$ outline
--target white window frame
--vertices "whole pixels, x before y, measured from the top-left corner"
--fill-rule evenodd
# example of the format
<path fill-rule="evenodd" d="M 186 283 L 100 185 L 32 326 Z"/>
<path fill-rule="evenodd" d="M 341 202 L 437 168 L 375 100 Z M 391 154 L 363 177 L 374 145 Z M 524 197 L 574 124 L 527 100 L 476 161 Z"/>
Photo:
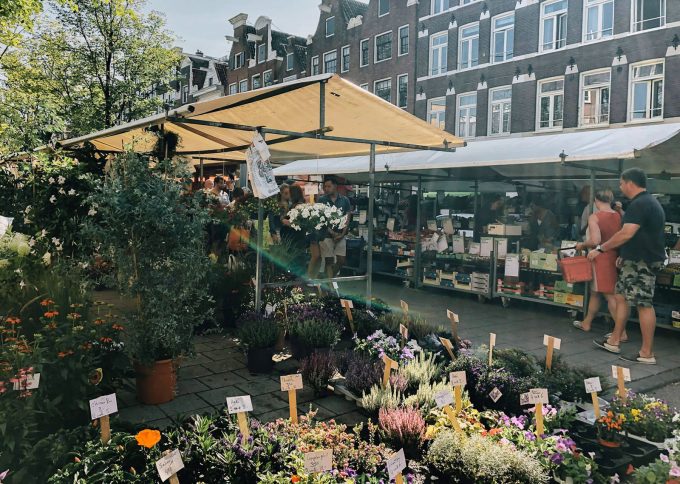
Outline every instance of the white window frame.
<path fill-rule="evenodd" d="M 320 64 L 320 60 L 319 55 L 318 55 L 311 57 L 311 66 L 310 64 L 311 71 L 311 75 L 317 75 L 321 73 Z M 316 74 L 314 70 L 315 64 L 314 66 L 316 60 L 316 67 L 317 69 Z"/>
<path fill-rule="evenodd" d="M 539 52 L 550 52 L 563 49 L 567 46 L 568 14 L 568 0 L 566 8 L 557 12 L 554 12 L 548 15 L 544 15 L 545 8 L 551 4 L 560 2 L 565 0 L 550 0 L 540 4 L 539 39 Z M 545 20 L 551 17 L 555 19 L 562 14 L 566 15 L 566 20 L 564 32 L 564 43 L 561 47 L 555 48 L 557 31 L 557 22 L 555 22 L 555 29 L 550 48 L 546 48 L 544 41 L 544 28 Z"/>
<path fill-rule="evenodd" d="M 445 129 L 446 119 L 446 96 L 441 96 L 443 97 L 434 98 L 427 100 L 427 123 L 437 127 L 443 130 Z M 433 115 L 432 106 L 434 102 L 443 102 L 444 106 L 444 111 L 436 111 L 437 124 L 432 123 L 433 119 Z"/>
<path fill-rule="evenodd" d="M 631 32 L 637 32 L 651 30 L 661 28 L 666 25 L 667 13 L 667 8 L 668 0 L 658 0 L 663 2 L 663 15 L 659 17 L 660 21 L 660 26 L 647 29 L 638 28 L 645 21 L 637 21 L 637 3 L 635 0 L 631 0 Z"/>
<path fill-rule="evenodd" d="M 507 136 L 511 133 L 512 127 L 512 123 L 511 119 L 512 113 L 512 85 L 507 85 L 505 86 L 500 86 L 489 90 L 488 105 L 488 118 L 487 135 L 490 137 L 498 137 Z M 493 119 L 493 108 L 496 103 L 502 105 L 510 103 L 510 119 L 508 129 L 508 131 L 503 131 L 503 110 L 501 106 L 500 114 L 501 117 L 499 127 L 500 131 L 497 133 L 492 133 Z M 501 101 L 493 101 L 493 93 L 501 90 L 510 90 L 510 99 Z"/>
<path fill-rule="evenodd" d="M 326 57 L 327 55 L 335 53 L 336 57 L 335 62 L 336 60 L 336 69 L 335 73 L 337 73 L 338 63 L 337 49 L 336 49 L 323 53 L 322 63 L 323 62 L 322 67 L 323 65 L 322 71 L 324 74 L 327 73 L 326 68 Z"/>
<path fill-rule="evenodd" d="M 536 112 L 536 131 L 562 131 L 564 124 L 564 116 L 565 104 L 564 100 L 565 92 L 565 79 L 563 75 L 550 78 L 542 79 L 537 83 Z M 544 84 L 556 81 L 562 81 L 562 88 L 561 92 L 562 100 L 562 115 L 561 126 L 554 126 L 555 121 L 554 116 L 554 103 L 551 101 L 550 108 L 550 122 L 551 126 L 545 127 L 541 127 L 541 97 L 543 97 L 541 93 L 541 86 Z M 553 97 L 561 94 L 546 94 L 546 96 Z"/>
<path fill-rule="evenodd" d="M 189 92 L 189 87 L 188 85 L 184 85 L 182 89 L 182 103 L 184 104 L 188 102 Z"/>
<path fill-rule="evenodd" d="M 612 38 L 614 33 L 614 22 L 616 10 L 616 4 L 615 0 L 583 0 L 583 16 L 582 23 L 583 27 L 582 38 L 582 42 L 585 43 L 595 42 L 600 40 Z M 608 35 L 604 35 L 604 27 L 603 25 L 604 15 L 603 16 L 604 4 L 612 3 L 612 22 L 611 33 Z M 594 36 L 590 38 L 587 30 L 588 26 L 588 10 L 593 7 L 597 7 L 598 23 L 598 30 L 590 34 Z"/>
<path fill-rule="evenodd" d="M 262 44 L 256 44 L 257 63 L 260 64 L 264 63 L 266 60 L 266 44 L 262 43 Z M 260 52 L 260 48 L 264 47 L 264 52 Z"/>
<path fill-rule="evenodd" d="M 368 91 L 369 89 L 369 85 L 368 83 L 364 83 L 359 85 L 360 88 L 365 90 Z"/>
<path fill-rule="evenodd" d="M 295 66 L 294 59 L 294 53 L 287 53 L 286 56 L 286 72 L 290 72 L 290 71 L 294 70 L 294 64 Z"/>
<path fill-rule="evenodd" d="M 234 69 L 238 69 L 244 66 L 245 62 L 245 57 L 244 52 L 240 52 L 236 54 L 235 53 L 234 64 L 235 64 Z M 240 58 L 240 63 L 239 61 Z"/>
<path fill-rule="evenodd" d="M 360 44 L 359 54 L 360 60 L 360 67 L 362 68 L 368 66 L 370 63 L 370 39 L 371 38 L 361 39 Z M 368 51 L 367 60 L 365 64 L 363 61 L 363 48 L 364 44 L 368 46 Z"/>
<path fill-rule="evenodd" d="M 269 73 L 271 76 L 271 84 L 268 85 L 273 85 L 274 84 L 273 71 L 272 69 L 267 69 L 269 70 L 264 71 L 262 77 L 262 83 L 263 87 L 268 87 L 268 86 L 266 83 L 266 75 Z"/>
<path fill-rule="evenodd" d="M 334 36 L 335 34 L 334 29 L 335 31 L 335 16 L 331 16 L 325 19 L 325 37 L 328 38 Z M 331 19 L 333 22 L 333 27 L 334 27 L 330 34 L 329 33 L 328 27 L 328 23 Z"/>
<path fill-rule="evenodd" d="M 474 22 L 461 26 L 458 30 L 458 63 L 457 70 L 464 70 L 474 68 L 479 65 L 480 29 L 479 22 Z M 469 42 L 469 48 L 467 49 L 469 57 L 469 65 L 463 68 L 461 62 L 463 47 L 463 42 Z M 470 37 L 463 38 L 462 34 L 464 30 L 476 26 L 477 28 L 477 32 L 476 37 L 474 35 Z M 473 63 L 472 54 L 473 39 L 477 38 L 477 55 L 476 64 Z"/>
<path fill-rule="evenodd" d="M 611 114 L 611 86 L 612 72 L 611 68 L 603 68 L 584 72 L 580 74 L 579 95 L 579 127 L 587 127 L 606 126 L 610 124 Z M 584 123 L 585 104 L 593 104 L 592 96 L 590 96 L 590 89 L 596 89 L 600 90 L 606 87 L 609 89 L 609 109 L 607 115 L 607 121 L 605 122 L 600 121 L 593 123 Z M 603 74 L 608 72 L 609 76 L 609 83 L 600 83 L 589 86 L 585 86 L 585 77 L 599 74 Z M 599 106 L 601 103 L 601 93 L 598 97 L 598 105 L 596 108 L 597 115 L 599 118 Z"/>
<path fill-rule="evenodd" d="M 397 84 L 396 97 L 396 103 L 397 107 L 404 109 L 407 109 L 408 105 L 408 74 L 402 74 L 397 76 L 397 81 L 396 86 Z M 407 79 L 406 80 L 406 96 L 405 103 L 404 105 L 400 105 L 400 80 L 403 78 Z"/>
<path fill-rule="evenodd" d="M 377 2 L 377 8 L 378 18 L 381 18 L 389 14 L 391 10 L 390 0 L 385 0 L 387 3 L 387 12 L 382 14 L 380 12 L 381 3 L 384 0 L 379 0 Z"/>
<path fill-rule="evenodd" d="M 388 81 L 390 82 L 390 99 L 385 101 L 392 103 L 392 91 L 393 93 L 392 84 L 392 80 L 391 76 L 386 78 L 380 79 L 374 81 L 373 84 L 373 94 L 379 97 L 380 97 L 377 93 L 376 91 L 376 87 L 378 83 Z M 381 96 L 381 99 L 385 99 L 383 98 Z"/>
<path fill-rule="evenodd" d="M 429 49 L 429 54 L 428 75 L 440 75 L 446 73 L 448 69 L 448 46 L 449 34 L 447 30 L 430 36 Z M 440 63 L 439 64 L 439 72 L 433 74 L 434 45 L 434 39 L 446 38 L 446 44 L 437 46 Z M 444 48 L 446 50 L 446 54 L 442 57 L 441 52 Z M 444 61 L 445 65 L 441 62 Z"/>
<path fill-rule="evenodd" d="M 666 75 L 665 59 L 654 59 L 636 63 L 629 66 L 628 99 L 627 120 L 631 123 L 643 123 L 663 119 L 664 114 L 665 94 L 663 90 L 665 87 L 665 73 Z M 650 84 L 661 79 L 662 85 L 661 113 L 657 116 L 651 116 L 643 118 L 633 118 L 633 106 L 634 94 L 633 83 L 634 81 L 633 76 L 635 68 L 643 67 L 649 65 L 656 65 L 661 64 L 664 72 L 660 75 L 658 74 L 639 79 L 638 82 L 647 82 Z M 650 103 L 653 91 L 650 86 L 647 95 L 647 109 L 650 111 L 645 113 L 651 115 Z"/>
<path fill-rule="evenodd" d="M 374 64 L 376 64 L 391 60 L 393 56 L 393 46 L 394 44 L 392 36 L 392 29 L 375 35 L 374 38 Z M 378 38 L 389 34 L 391 47 L 390 50 L 390 57 L 381 60 L 377 60 L 378 50 L 377 46 L 377 42 Z"/>
<path fill-rule="evenodd" d="M 231 83 L 228 88 L 228 95 L 238 94 L 238 84 L 236 83 Z M 233 91 L 232 93 L 232 89 L 233 87 Z"/>
<path fill-rule="evenodd" d="M 450 2 L 451 4 L 451 0 L 431 0 L 431 8 L 430 15 L 435 16 L 433 15 L 438 15 L 446 12 L 451 9 Z M 436 6 L 438 2 L 440 2 L 442 7 L 440 11 L 436 11 Z M 444 8 L 445 3 L 447 3 L 450 5 L 446 8 Z"/>
<path fill-rule="evenodd" d="M 512 60 L 514 56 L 515 13 L 514 12 L 504 13 L 493 17 L 491 21 L 491 47 L 490 45 L 491 53 L 491 62 L 496 64 Z M 495 50 L 496 46 L 495 38 L 497 33 L 504 33 L 504 41 L 505 49 L 502 60 L 496 60 L 496 54 Z M 507 17 L 513 17 L 513 22 L 512 27 L 504 27 L 500 29 L 495 29 L 496 22 Z M 508 39 L 508 32 L 512 30 L 513 40 L 513 52 L 508 53 L 507 49 Z"/>
<path fill-rule="evenodd" d="M 469 121 L 470 117 L 469 112 L 467 116 L 466 131 L 467 135 L 461 135 L 459 131 L 460 127 L 459 123 L 461 106 L 460 103 L 461 99 L 465 97 L 475 95 L 475 117 L 476 119 L 478 116 L 476 111 L 478 102 L 477 92 L 473 91 L 459 94 L 456 98 L 456 109 L 455 113 L 456 117 L 455 121 L 456 129 L 456 133 L 458 133 L 458 136 L 462 137 L 466 139 L 471 139 L 476 137 L 477 122 L 475 118 L 475 134 L 470 135 L 469 131 L 470 125 Z M 466 106 L 465 109 L 471 109 L 471 106 Z"/>
<path fill-rule="evenodd" d="M 247 92 L 248 90 L 248 79 L 243 79 L 239 81 L 239 92 Z M 241 88 L 244 82 L 246 87 L 245 90 L 242 90 Z"/>
<path fill-rule="evenodd" d="M 459 5 L 464 6 L 469 5 L 478 2 L 482 0 L 461 0 L 461 4 Z"/>
<path fill-rule="evenodd" d="M 397 31 L 397 44 L 398 57 L 404 56 L 409 54 L 410 48 L 410 27 L 408 24 L 399 27 Z M 406 28 L 408 41 L 407 45 L 406 52 L 402 52 L 401 47 L 401 32 Z"/>
<path fill-rule="evenodd" d="M 346 45 L 342 47 L 341 48 L 340 63 L 341 67 L 340 71 L 341 73 L 345 73 L 349 71 L 350 70 L 351 58 L 351 50 L 350 45 Z M 349 65 L 345 65 L 345 57 L 344 52 L 346 48 L 348 52 L 347 60 L 348 64 Z"/>

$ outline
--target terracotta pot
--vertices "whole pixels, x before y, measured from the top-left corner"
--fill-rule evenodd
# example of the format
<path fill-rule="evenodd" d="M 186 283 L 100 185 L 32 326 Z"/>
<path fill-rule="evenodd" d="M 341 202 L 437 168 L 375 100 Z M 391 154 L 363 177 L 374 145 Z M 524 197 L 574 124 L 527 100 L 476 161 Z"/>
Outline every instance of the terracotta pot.
<path fill-rule="evenodd" d="M 153 365 L 148 366 L 135 363 L 137 396 L 140 402 L 151 405 L 159 404 L 168 402 L 174 399 L 175 388 L 176 384 L 176 365 L 170 358 L 166 360 L 156 361 Z"/>
<path fill-rule="evenodd" d="M 618 448 L 621 446 L 621 442 L 611 441 L 606 440 L 599 438 L 598 437 L 598 442 L 601 446 L 609 448 Z"/>

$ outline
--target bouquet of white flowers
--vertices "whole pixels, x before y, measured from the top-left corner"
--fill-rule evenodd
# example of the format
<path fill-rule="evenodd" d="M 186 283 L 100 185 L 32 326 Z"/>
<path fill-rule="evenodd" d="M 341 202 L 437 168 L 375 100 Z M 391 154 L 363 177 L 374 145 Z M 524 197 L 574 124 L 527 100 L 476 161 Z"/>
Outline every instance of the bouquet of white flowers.
<path fill-rule="evenodd" d="M 308 204 L 308 203 L 299 205 L 288 212 L 288 216 L 290 219 L 290 227 L 298 231 L 303 231 L 307 234 L 327 229 L 336 230 L 340 230 L 344 228 L 347 222 L 347 216 L 343 214 L 341 209 L 321 203 Z"/>

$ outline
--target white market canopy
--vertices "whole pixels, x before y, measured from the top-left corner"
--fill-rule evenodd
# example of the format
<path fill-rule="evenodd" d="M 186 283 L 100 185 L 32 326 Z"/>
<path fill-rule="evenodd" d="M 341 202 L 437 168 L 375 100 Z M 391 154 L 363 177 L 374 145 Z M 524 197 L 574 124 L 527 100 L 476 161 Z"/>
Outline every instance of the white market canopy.
<path fill-rule="evenodd" d="M 680 163 L 676 161 L 680 152 L 680 123 L 662 123 L 615 128 L 583 130 L 563 133 L 543 134 L 472 141 L 463 149 L 452 152 L 434 152 L 414 151 L 398 153 L 379 154 L 376 158 L 376 182 L 413 181 L 420 175 L 428 185 L 439 185 L 446 190 L 469 189 L 473 180 L 501 183 L 544 181 L 589 179 L 591 168 L 597 171 L 599 177 L 617 179 L 620 170 L 635 166 L 643 168 L 650 176 L 660 178 L 657 182 L 667 181 L 671 184 L 680 185 L 669 181 L 669 177 L 680 177 Z M 357 183 L 366 180 L 370 162 L 366 155 L 333 159 L 299 160 L 274 169 L 275 176 L 290 176 L 337 174 Z M 680 191 L 680 186 L 676 186 L 674 192 Z"/>
<path fill-rule="evenodd" d="M 253 127 L 263 127 L 275 163 L 311 158 L 352 156 L 367 153 L 370 140 L 379 140 L 382 144 L 375 147 L 378 154 L 389 149 L 446 149 L 465 145 L 461 139 L 442 131 L 337 75 L 320 75 L 197 103 L 81 137 L 62 141 L 59 146 L 68 149 L 76 149 L 89 142 L 100 152 L 117 153 L 130 149 L 143 153 L 151 152 L 157 139 L 149 131 L 160 126 L 165 130 L 176 133 L 181 140 L 176 154 L 198 161 L 202 158 L 205 164 L 241 161 L 245 159 L 244 152 L 253 139 Z M 294 137 L 291 132 L 303 135 Z"/>

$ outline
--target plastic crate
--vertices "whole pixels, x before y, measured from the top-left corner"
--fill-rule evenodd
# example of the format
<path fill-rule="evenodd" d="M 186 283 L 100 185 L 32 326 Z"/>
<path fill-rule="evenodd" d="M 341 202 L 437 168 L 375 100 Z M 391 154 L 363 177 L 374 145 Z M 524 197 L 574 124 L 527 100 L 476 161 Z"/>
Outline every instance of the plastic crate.
<path fill-rule="evenodd" d="M 564 276 L 564 280 L 571 283 L 591 281 L 593 277 L 592 270 L 592 263 L 584 256 L 577 256 L 560 260 L 560 265 Z"/>

